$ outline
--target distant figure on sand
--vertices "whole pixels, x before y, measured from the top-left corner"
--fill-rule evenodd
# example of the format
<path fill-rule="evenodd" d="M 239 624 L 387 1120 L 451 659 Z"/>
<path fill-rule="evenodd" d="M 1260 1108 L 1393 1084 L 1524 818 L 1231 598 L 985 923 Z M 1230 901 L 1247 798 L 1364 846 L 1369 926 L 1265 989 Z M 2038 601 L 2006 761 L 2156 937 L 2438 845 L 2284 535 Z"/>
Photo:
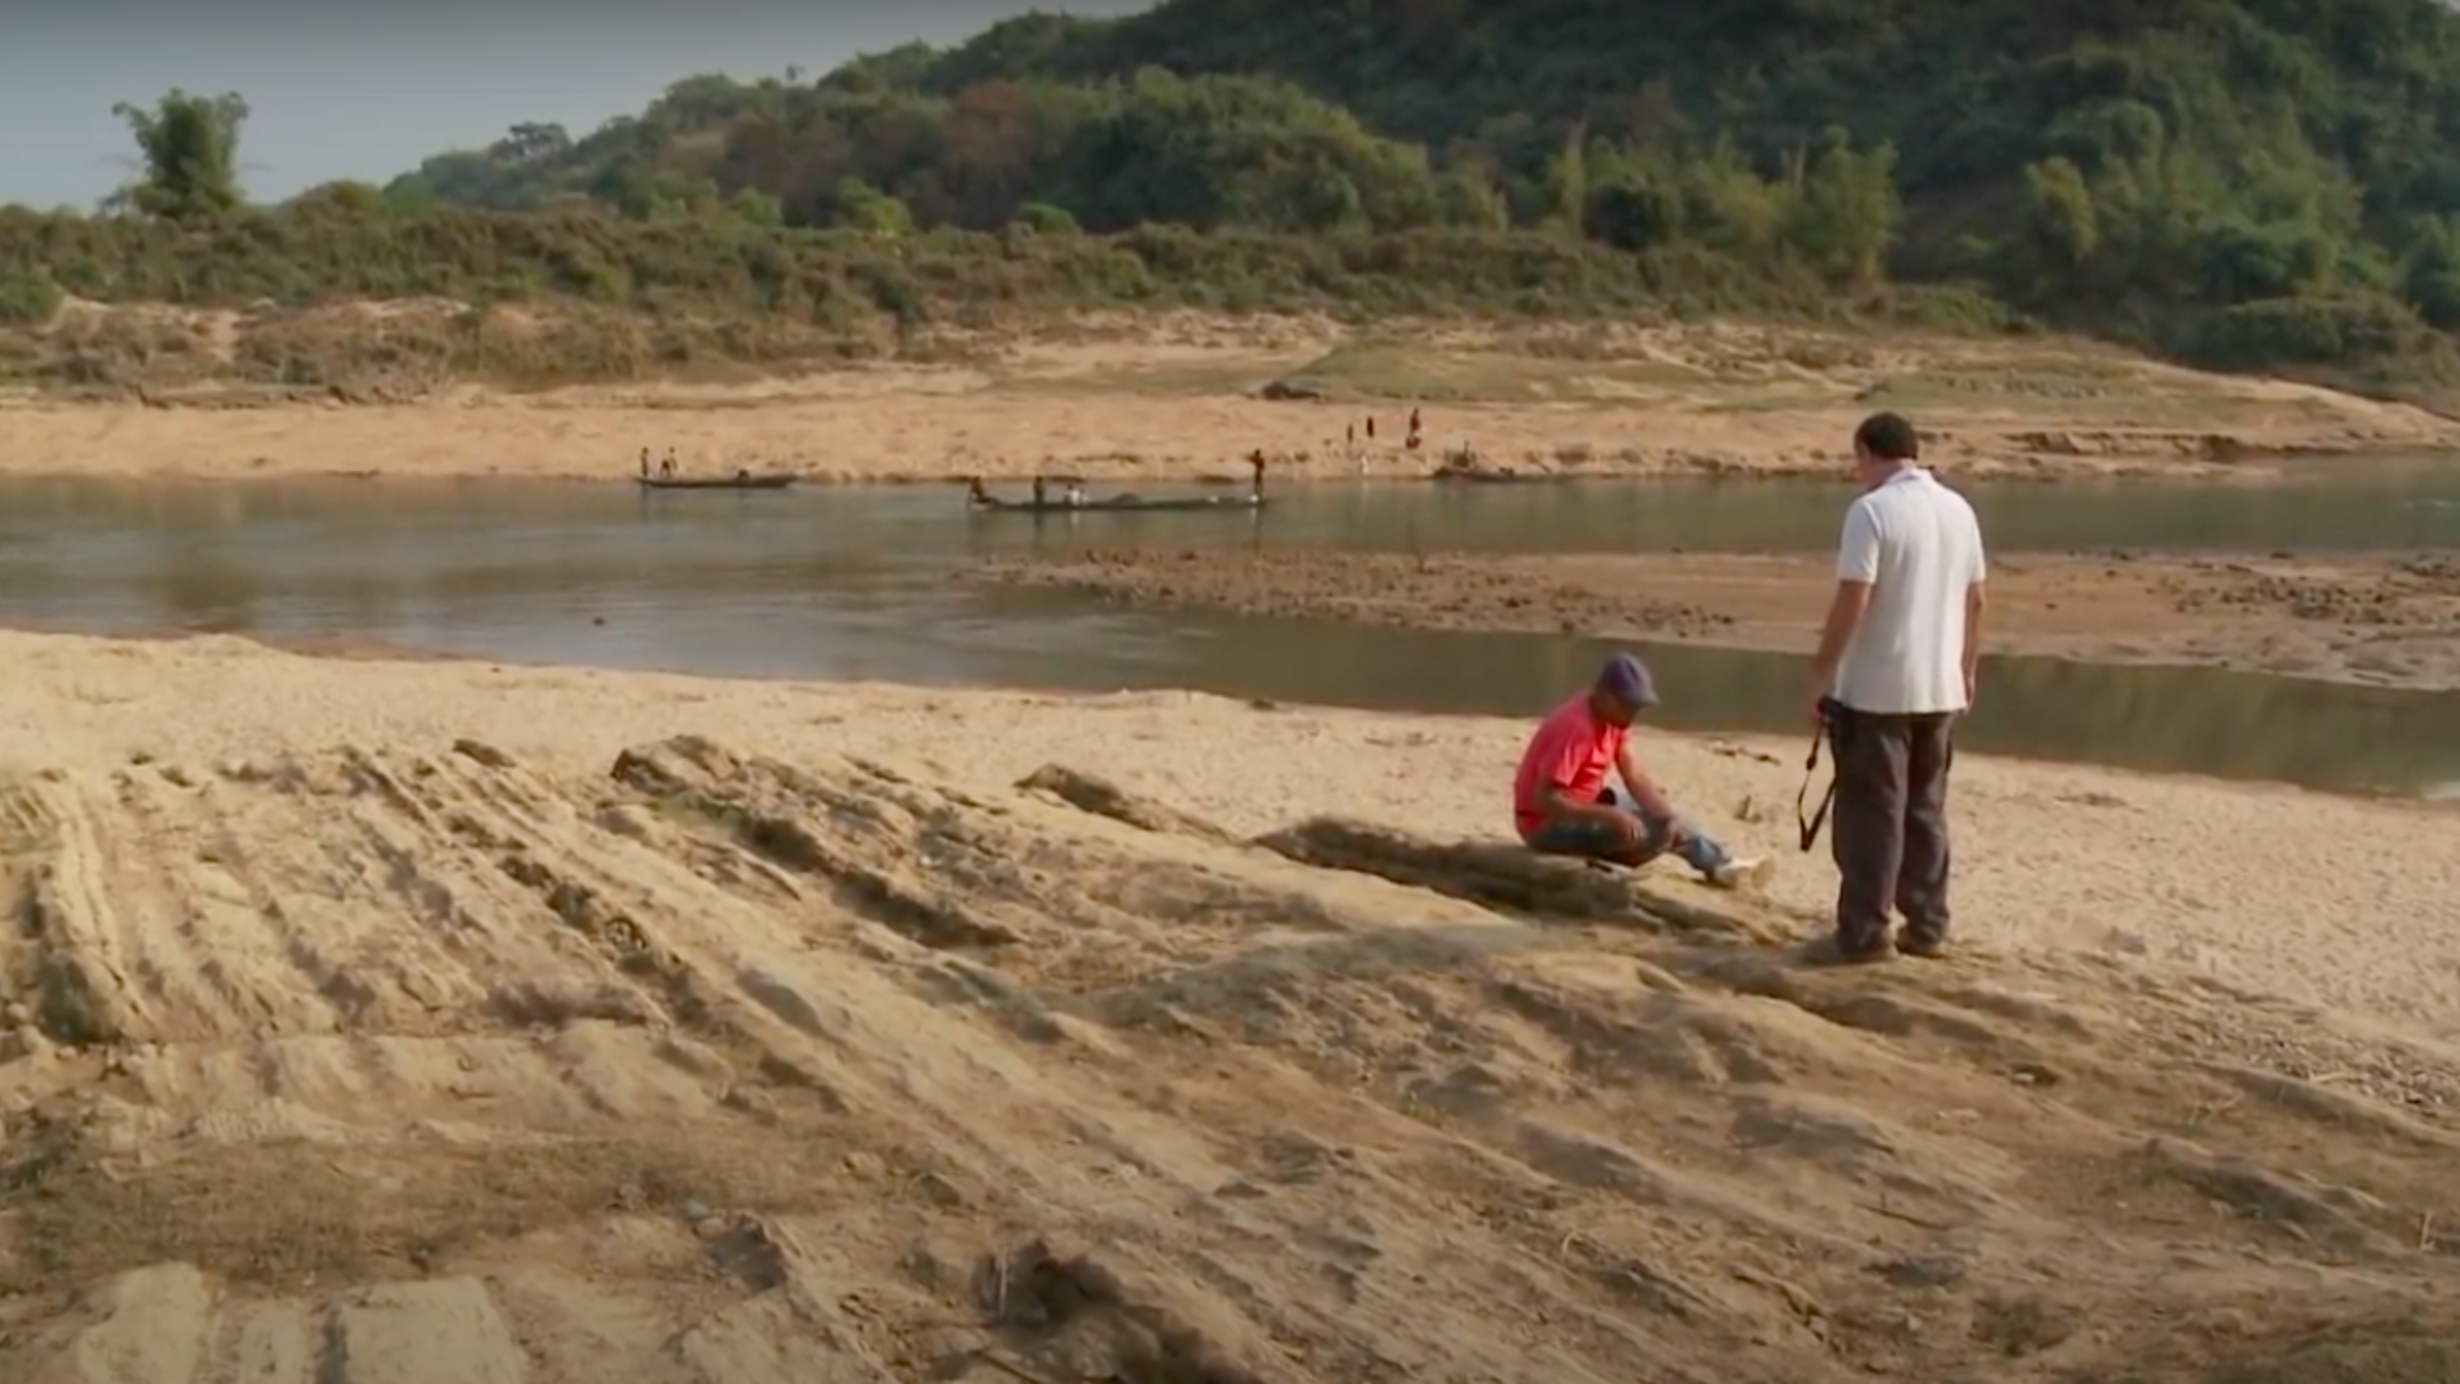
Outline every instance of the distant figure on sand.
<path fill-rule="evenodd" d="M 1419 410 L 1413 407 L 1409 416 L 1404 446 L 1406 450 L 1418 450 L 1422 445 L 1422 418 Z"/>
<path fill-rule="evenodd" d="M 1809 715 L 1832 745 L 1837 778 L 1831 844 L 1840 875 L 1833 958 L 1850 964 L 1885 960 L 1891 952 L 1925 958 L 1944 956 L 1949 932 L 1950 841 L 1945 813 L 1955 722 L 1973 703 L 1984 598 L 1985 556 L 1978 522 L 1970 504 L 1920 465 L 1918 437 L 1911 423 L 1893 412 L 1866 418 L 1853 437 L 1860 494 L 1846 512 L 1837 556 L 1837 583 L 1814 660 Z M 1904 920 L 1901 935 L 1890 941 L 1890 908 Z"/>
<path fill-rule="evenodd" d="M 1658 703 L 1652 677 L 1638 658 L 1618 653 L 1606 662 L 1592 686 L 1557 707 L 1540 725 L 1526 748 L 1513 783 L 1514 824 L 1523 842 L 1539 853 L 1589 858 L 1635 868 L 1671 851 L 1720 888 L 1763 887 L 1773 872 L 1773 861 L 1737 858 L 1680 816 L 1640 765 L 1629 744 L 1630 729 L 1639 714 Z M 1627 806 L 1605 786 L 1610 769 L 1618 774 L 1630 798 Z"/>
<path fill-rule="evenodd" d="M 659 466 L 659 473 L 662 478 L 673 478 L 678 474 L 679 466 L 674 449 L 670 446 L 667 451 Z"/>
<path fill-rule="evenodd" d="M 651 449 L 644 447 L 640 453 L 639 464 L 639 472 L 641 477 L 645 479 L 650 477 L 652 473 L 652 458 Z"/>
<path fill-rule="evenodd" d="M 1251 470 L 1251 498 L 1257 501 L 1262 501 L 1264 490 L 1264 479 L 1267 463 L 1263 450 L 1259 448 L 1250 453 L 1248 460 Z"/>
<path fill-rule="evenodd" d="M 1038 508 L 1044 506 L 1046 502 L 1047 487 L 1046 480 L 1043 476 L 1037 474 L 1032 481 L 1032 498 L 1034 505 Z"/>

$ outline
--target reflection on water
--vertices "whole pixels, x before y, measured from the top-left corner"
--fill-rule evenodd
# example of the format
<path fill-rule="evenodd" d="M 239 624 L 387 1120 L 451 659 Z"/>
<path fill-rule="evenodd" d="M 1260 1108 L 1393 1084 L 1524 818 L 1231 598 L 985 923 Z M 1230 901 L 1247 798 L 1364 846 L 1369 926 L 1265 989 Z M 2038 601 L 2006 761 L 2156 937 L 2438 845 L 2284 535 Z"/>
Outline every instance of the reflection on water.
<path fill-rule="evenodd" d="M 2352 687 L 2220 670 L 2108 667 L 2037 658 L 1986 658 L 1981 701 L 1959 740 L 1970 751 L 2148 770 L 2275 780 L 2331 790 L 2415 794 L 2460 776 L 2460 695 Z M 1238 696 L 1405 711 L 1535 716 L 1592 675 L 1611 643 L 1571 636 L 1412 631 L 1320 621 L 1219 617 L 1161 622 L 1112 613 L 1111 628 L 1142 640 L 1140 678 L 1116 677 L 1128 656 L 1104 658 L 1098 668 L 1050 669 L 1035 681 L 1077 688 L 1177 683 Z M 1791 655 L 1655 645 L 1645 650 L 1665 700 L 1651 720 L 1674 729 L 1801 733 L 1805 660 Z M 1047 593 L 1008 592 L 1000 603 L 1021 617 L 1037 603 L 1057 613 L 1075 604 Z"/>
<path fill-rule="evenodd" d="M 0 622 L 112 632 L 174 628 L 364 639 L 499 659 L 758 676 L 833 677 L 1095 689 L 1173 686 L 1279 700 L 1436 712 L 1534 714 L 1588 674 L 1602 646 L 1568 637 L 1440 633 L 1124 611 L 1051 592 L 976 589 L 951 578 L 970 555 L 1088 542 L 1330 544 L 1353 532 L 1371 544 L 1414 533 L 1428 547 L 1786 546 L 1828 543 L 1840 495 L 1804 486 L 1371 487 L 1299 491 L 1264 518 L 1170 515 L 967 519 L 953 489 L 816 490 L 782 495 L 636 496 L 621 486 L 351 483 L 136 487 L 23 481 L 0 483 Z M 2460 699 L 2217 672 L 2110 668 L 2021 659 L 1995 661 L 1965 744 L 1980 751 L 2413 794 L 2460 780 Z M 2033 487 L 1981 495 L 2001 549 L 2041 543 L 2220 546 L 2460 545 L 2460 507 L 2431 504 L 2460 484 L 2438 472 L 2428 480 L 2312 490 L 2072 491 Z M 1681 728 L 1795 732 L 1802 664 L 1780 655 L 1670 647 L 1652 653 L 1669 698 L 1663 720 Z"/>
<path fill-rule="evenodd" d="M 854 555 L 987 554 L 1098 545 L 1237 545 L 1544 552 L 1819 550 L 1833 544 L 1848 490 L 1845 484 L 1686 481 L 1512 486 L 1338 483 L 1281 486 L 1266 512 L 1222 514 L 968 515 L 956 486 L 808 487 L 783 493 L 638 495 L 628 484 L 310 481 L 209 485 L 0 478 L 0 540 L 15 549 L 36 534 L 119 547 L 153 547 L 175 539 L 208 548 L 245 531 L 250 544 L 299 542 L 347 556 L 361 544 L 382 555 L 425 544 L 484 540 L 502 562 L 529 561 L 517 548 L 541 548 L 555 562 L 707 561 L 710 543 Z M 2279 485 L 2039 484 L 2008 482 L 1968 486 L 1995 548 L 2005 551 L 2085 548 L 2404 549 L 2460 546 L 2460 465 L 2340 462 L 2310 466 Z M 1139 486 L 1150 493 L 1214 488 Z"/>

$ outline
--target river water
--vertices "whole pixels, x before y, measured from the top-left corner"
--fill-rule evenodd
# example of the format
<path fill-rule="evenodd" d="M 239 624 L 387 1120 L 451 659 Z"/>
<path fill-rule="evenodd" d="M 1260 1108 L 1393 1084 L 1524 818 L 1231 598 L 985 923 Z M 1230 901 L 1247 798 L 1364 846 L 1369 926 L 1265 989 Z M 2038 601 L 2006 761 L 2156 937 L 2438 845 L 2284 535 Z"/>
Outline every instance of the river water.
<path fill-rule="evenodd" d="M 1427 632 L 1120 608 L 1057 592 L 985 588 L 959 578 L 977 558 L 1108 545 L 1340 546 L 1425 551 L 1816 550 L 1831 543 L 1845 489 L 1814 484 L 1705 483 L 1447 487 L 1401 484 L 1292 487 L 1263 515 L 967 516 L 953 488 L 809 488 L 778 494 L 637 495 L 628 484 L 287 481 L 215 486 L 0 479 L 0 624 L 107 632 L 202 630 L 294 638 L 343 637 L 504 661 L 694 672 L 1100 690 L 1181 686 L 1246 697 L 1412 711 L 1529 715 L 1584 678 L 1604 646 L 1568 636 Z M 2219 671 L 2102 667 L 2051 660 L 1994 659 L 1964 744 L 1985 752 L 2407 795 L 2460 785 L 2460 695 L 2389 691 Z M 2354 469 L 2278 486 L 1972 487 L 1997 550 L 2189 547 L 2277 550 L 2460 548 L 2460 465 Z M 1796 724 L 1801 662 L 1792 656 L 1671 646 L 1649 651 L 1669 698 L 1660 720 L 1679 729 L 1791 732 Z"/>

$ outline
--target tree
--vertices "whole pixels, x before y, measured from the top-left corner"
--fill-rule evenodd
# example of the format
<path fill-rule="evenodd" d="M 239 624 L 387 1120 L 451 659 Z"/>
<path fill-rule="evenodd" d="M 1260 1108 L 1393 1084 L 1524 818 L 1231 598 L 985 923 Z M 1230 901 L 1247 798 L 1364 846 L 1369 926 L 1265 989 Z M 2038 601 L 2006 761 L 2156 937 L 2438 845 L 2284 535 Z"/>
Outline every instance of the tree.
<path fill-rule="evenodd" d="M 1901 214 L 1894 174 L 1894 147 L 1884 144 L 1867 151 L 1855 151 L 1841 127 L 1824 130 L 1816 156 L 1797 155 L 1791 162 L 1787 181 L 1792 198 L 1786 223 L 1788 241 L 1813 269 L 1838 280 L 1866 284 L 1878 279 L 1882 258 L 1893 241 Z"/>
<path fill-rule="evenodd" d="M 2399 267 L 2400 285 L 2404 296 L 2434 325 L 2445 330 L 2460 328 L 2460 230 L 2449 217 L 2421 217 L 2413 230 L 2411 243 Z"/>
<path fill-rule="evenodd" d="M 28 274 L 0 274 L 0 324 L 16 325 L 45 322 L 51 319 L 61 305 L 63 294 L 49 278 Z"/>
<path fill-rule="evenodd" d="M 848 178 L 840 181 L 833 191 L 837 225 L 877 238 L 891 239 L 910 234 L 914 228 L 911 213 L 902 201 L 858 179 Z"/>
<path fill-rule="evenodd" d="M 1620 249 L 1637 252 L 1674 242 L 1683 229 L 1684 206 L 1679 191 L 1653 179 L 1628 174 L 1592 187 L 1584 217 L 1584 230 L 1592 237 Z"/>
<path fill-rule="evenodd" d="M 2100 249 L 2101 233 L 2098 211 L 2084 174 L 2073 161 L 2061 155 L 2028 166 L 2025 173 L 2029 210 L 2028 229 L 2037 246 L 2043 269 L 2063 275 L 2087 263 Z"/>
<path fill-rule="evenodd" d="M 1590 187 L 1585 128 L 1576 123 L 1566 135 L 1559 150 L 1547 164 L 1542 182 L 1545 212 L 1542 221 L 1575 234 L 1580 232 L 1588 207 Z"/>
<path fill-rule="evenodd" d="M 367 215 L 386 209 L 390 203 L 384 190 L 364 182 L 351 180 L 337 180 L 318 185 L 293 196 L 286 205 L 294 209 L 330 209 L 358 215 Z"/>
<path fill-rule="evenodd" d="M 114 105 L 114 114 L 129 125 L 146 169 L 144 177 L 127 191 L 129 203 L 141 212 L 177 220 L 228 212 L 245 204 L 238 180 L 238 130 L 250 113 L 245 99 L 236 93 L 209 96 L 192 95 L 175 87 L 149 111 L 124 102 Z"/>
<path fill-rule="evenodd" d="M 784 225 L 785 219 L 780 200 L 774 195 L 748 185 L 737 190 L 728 201 L 729 208 L 737 217 L 753 225 L 773 228 Z"/>
<path fill-rule="evenodd" d="M 524 122 L 513 125 L 505 136 L 490 147 L 489 154 L 506 163 L 522 163 L 563 154 L 570 150 L 573 141 L 561 124 Z"/>
<path fill-rule="evenodd" d="M 1018 207 L 1013 223 L 1040 235 L 1065 236 L 1079 234 L 1081 228 L 1075 216 L 1064 208 L 1047 203 L 1027 202 Z"/>
<path fill-rule="evenodd" d="M 1477 166 L 1451 169 L 1437 183 L 1437 194 L 1443 220 L 1448 224 L 1471 229 L 1499 231 L 1509 227 L 1509 206 L 1488 171 Z"/>

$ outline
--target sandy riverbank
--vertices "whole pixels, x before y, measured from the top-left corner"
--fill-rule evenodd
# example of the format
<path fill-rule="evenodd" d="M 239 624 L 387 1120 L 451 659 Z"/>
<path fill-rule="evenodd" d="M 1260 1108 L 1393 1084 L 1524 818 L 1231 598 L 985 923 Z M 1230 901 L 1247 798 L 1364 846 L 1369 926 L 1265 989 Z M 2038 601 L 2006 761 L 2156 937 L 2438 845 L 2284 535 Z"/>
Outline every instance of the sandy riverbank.
<path fill-rule="evenodd" d="M 20 922 L 5 945 L 0 1377 L 36 1384 L 601 1379 L 613 1384 L 800 1384 L 815 1379 L 1346 1381 L 1375 1376 L 1547 1381 L 2131 1377 L 2152 1384 L 2342 1376 L 2424 1384 L 2460 1322 L 2460 1054 L 2427 1036 L 2460 1025 L 2460 880 L 2447 813 L 1980 759 L 1960 767 L 1963 956 L 1839 974 L 1798 962 L 1825 872 L 1791 853 L 1770 900 L 1718 895 L 1663 874 L 1633 885 L 1443 844 L 1493 832 L 1519 725 L 1251 707 L 1183 694 L 1081 699 L 299 658 L 231 640 L 137 643 L 0 633 L 0 849 Z M 1741 746 L 1658 738 L 1650 752 L 1685 800 L 1743 845 L 1778 846 L 1779 828 L 1736 808 L 1791 795 L 1792 771 Z"/>
<path fill-rule="evenodd" d="M 1271 553 L 1117 550 L 1061 561 L 988 563 L 980 570 L 987 580 L 1068 588 L 1124 600 L 1283 615 L 1325 616 L 1421 628 L 1553 631 L 1801 652 L 1813 647 L 1833 579 L 1825 556 L 1662 554 L 1552 556 L 1426 555 L 1291 551 Z M 2460 564 L 2447 554 L 2353 555 L 2311 560 L 2277 555 L 2180 555 L 2112 552 L 2005 555 L 1994 560 L 1988 642 L 1991 650 L 2098 661 L 2225 667 L 2386 686 L 2460 689 Z"/>
<path fill-rule="evenodd" d="M 232 477 L 345 474 L 391 477 L 492 476 L 621 480 L 642 448 L 675 449 L 688 474 L 784 469 L 822 480 L 948 480 L 976 474 L 1013 482 L 1040 470 L 1151 483 L 1245 476 L 1242 458 L 1259 447 L 1286 478 L 1424 474 L 1455 447 L 1524 474 L 1832 474 L 1858 418 L 1879 407 L 1903 409 L 1931 432 L 1933 460 L 1965 476 L 2253 475 L 2287 455 L 2430 450 L 2460 444 L 2460 425 L 2418 410 L 2295 384 L 2184 371 L 2090 345 L 2040 340 L 1888 339 L 1733 325 L 1512 332 L 1398 324 L 1368 337 L 1307 319 L 1173 319 L 1084 322 L 1037 337 L 973 344 L 962 366 L 888 365 L 761 383 L 660 384 L 514 395 L 469 385 L 348 393 L 159 390 L 84 402 L 30 393 L 0 399 L 0 470 L 39 474 Z M 1411 407 L 1425 410 L 1425 447 L 1400 446 Z M 1277 380 L 1312 398 L 1260 397 Z"/>

